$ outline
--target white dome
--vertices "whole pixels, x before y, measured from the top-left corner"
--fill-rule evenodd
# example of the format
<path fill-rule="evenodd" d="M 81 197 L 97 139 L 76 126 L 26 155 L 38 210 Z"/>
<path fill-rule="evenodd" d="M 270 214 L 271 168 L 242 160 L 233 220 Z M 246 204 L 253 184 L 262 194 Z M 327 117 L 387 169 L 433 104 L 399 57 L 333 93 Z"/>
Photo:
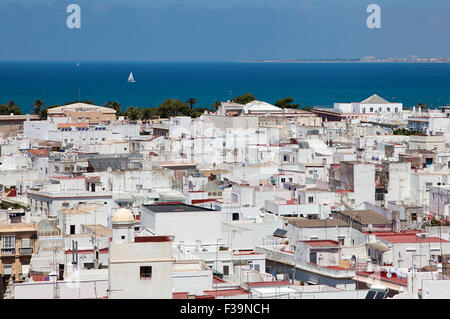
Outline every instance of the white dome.
<path fill-rule="evenodd" d="M 132 213 L 130 210 L 123 208 L 121 208 L 115 212 L 112 218 L 112 222 L 115 223 L 131 223 L 135 221 Z"/>

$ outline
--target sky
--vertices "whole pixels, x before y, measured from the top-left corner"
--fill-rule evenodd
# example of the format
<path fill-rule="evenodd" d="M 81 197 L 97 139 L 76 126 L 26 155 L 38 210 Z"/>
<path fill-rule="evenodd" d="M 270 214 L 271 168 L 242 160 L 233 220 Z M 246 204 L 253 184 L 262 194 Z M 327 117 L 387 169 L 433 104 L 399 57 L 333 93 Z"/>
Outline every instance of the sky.
<path fill-rule="evenodd" d="M 360 58 L 365 56 L 388 57 L 406 57 L 412 55 L 424 57 L 450 56 L 450 42 L 447 37 L 450 26 L 450 0 L 421 1 L 415 0 L 254 0 L 0 0 L 0 61 L 230 61 L 264 59 Z M 381 29 L 369 29 L 366 24 L 367 14 L 366 9 L 373 2 L 381 7 Z M 69 4 L 78 4 L 81 9 L 81 29 L 69 29 L 65 23 L 69 15 L 65 10 Z"/>

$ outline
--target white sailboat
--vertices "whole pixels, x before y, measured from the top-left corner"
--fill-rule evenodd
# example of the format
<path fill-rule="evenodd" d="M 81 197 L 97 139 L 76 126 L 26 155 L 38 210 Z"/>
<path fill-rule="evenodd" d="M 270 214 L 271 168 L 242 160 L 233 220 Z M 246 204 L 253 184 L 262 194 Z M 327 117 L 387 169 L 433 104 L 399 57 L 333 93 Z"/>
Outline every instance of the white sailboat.
<path fill-rule="evenodd" d="M 134 80 L 133 73 L 132 72 L 131 72 L 128 79 L 128 82 L 137 82 Z"/>

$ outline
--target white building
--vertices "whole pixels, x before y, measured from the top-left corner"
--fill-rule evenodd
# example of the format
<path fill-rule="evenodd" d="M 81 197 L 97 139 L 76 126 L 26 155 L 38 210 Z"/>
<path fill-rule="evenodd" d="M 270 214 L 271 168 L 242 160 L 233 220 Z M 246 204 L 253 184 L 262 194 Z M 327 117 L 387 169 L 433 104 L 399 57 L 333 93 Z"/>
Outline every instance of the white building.
<path fill-rule="evenodd" d="M 142 229 L 153 235 L 169 235 L 173 237 L 175 242 L 183 242 L 186 248 L 190 247 L 194 248 L 199 245 L 206 248 L 206 246 L 211 247 L 215 249 L 220 241 L 221 235 L 221 215 L 220 211 L 194 206 L 178 203 L 173 204 L 165 204 L 143 205 L 141 209 L 141 225 Z"/>
<path fill-rule="evenodd" d="M 113 238 L 109 248 L 109 299 L 171 299 L 173 287 L 172 266 L 174 260 L 172 256 L 172 241 L 170 237 L 166 236 L 156 236 L 134 237 L 134 218 L 130 210 L 120 209 L 114 215 L 112 220 L 113 230 Z"/>
<path fill-rule="evenodd" d="M 344 113 L 358 113 L 381 114 L 385 113 L 396 114 L 401 113 L 403 107 L 402 103 L 395 103 L 389 102 L 376 94 L 375 94 L 361 102 L 345 103 L 334 103 L 334 109 L 338 110 Z"/>

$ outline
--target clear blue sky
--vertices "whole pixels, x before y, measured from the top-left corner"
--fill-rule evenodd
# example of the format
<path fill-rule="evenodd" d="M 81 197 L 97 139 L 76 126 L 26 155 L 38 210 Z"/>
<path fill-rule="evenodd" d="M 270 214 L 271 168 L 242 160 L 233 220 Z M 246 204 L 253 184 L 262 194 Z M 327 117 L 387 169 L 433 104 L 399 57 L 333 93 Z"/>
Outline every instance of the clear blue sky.
<path fill-rule="evenodd" d="M 354 58 L 366 56 L 388 57 L 421 56 L 450 56 L 450 43 L 448 35 L 450 28 L 450 0 L 421 1 L 415 0 L 305 0 L 97 0 L 0 0 L 0 61 L 24 60 L 31 61 L 191 61 L 229 61 L 272 58 L 286 59 L 315 58 Z M 366 24 L 366 8 L 371 2 L 381 5 L 382 29 L 367 29 Z M 82 10 L 82 29 L 68 29 L 66 25 L 66 7 L 72 3 L 80 5 Z"/>

